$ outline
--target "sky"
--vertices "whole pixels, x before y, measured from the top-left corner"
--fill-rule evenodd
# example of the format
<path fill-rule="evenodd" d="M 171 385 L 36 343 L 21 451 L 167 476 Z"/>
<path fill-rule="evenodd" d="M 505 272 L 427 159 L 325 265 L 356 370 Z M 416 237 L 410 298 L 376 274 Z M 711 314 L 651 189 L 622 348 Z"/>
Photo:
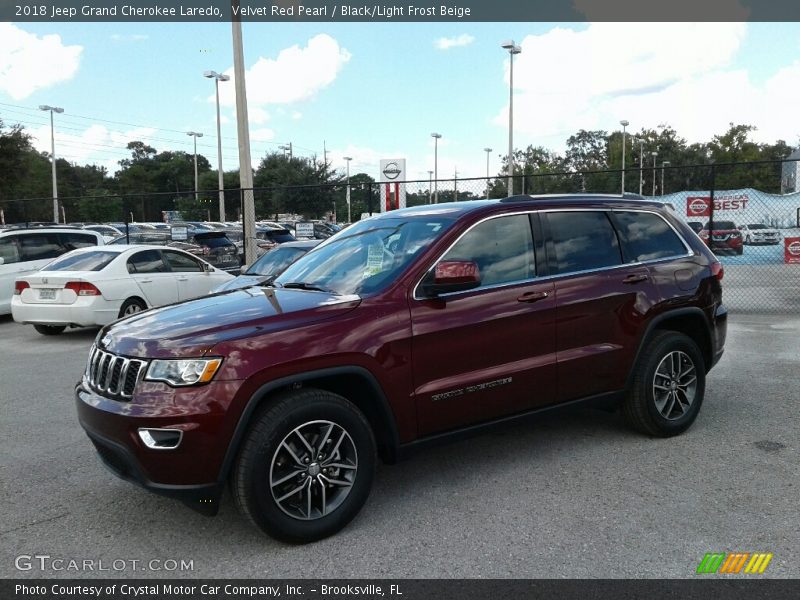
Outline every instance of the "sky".
<path fill-rule="evenodd" d="M 406 158 L 409 179 L 427 180 L 435 162 L 432 132 L 439 132 L 438 167 L 440 179 L 486 176 L 486 147 L 491 147 L 489 172 L 498 174 L 508 143 L 509 56 L 500 43 L 512 38 L 523 50 L 514 60 L 514 147 L 533 145 L 563 152 L 566 138 L 580 129 L 619 130 L 619 120 L 629 120 L 628 132 L 669 125 L 691 143 L 724 133 L 731 122 L 756 125 L 755 141 L 772 143 L 781 138 L 794 147 L 800 140 L 796 103 L 800 95 L 800 23 L 439 23 L 244 23 L 243 35 L 253 163 L 291 141 L 295 155 L 321 158 L 326 149 L 333 168 L 345 171 L 344 155 L 352 157 L 350 173 L 366 172 L 377 179 L 379 159 Z M 206 69 L 232 74 L 231 26 L 227 23 L 0 23 L 0 117 L 6 124 L 23 123 L 38 150 L 50 151 L 49 114 L 37 109 L 43 104 L 65 108 L 55 119 L 56 155 L 78 164 L 100 164 L 113 173 L 130 153 L 124 148 L 129 141 L 142 140 L 159 150 L 194 151 L 188 131 L 202 132 L 197 151 L 217 166 L 214 82 L 201 76 Z M 233 82 L 221 83 L 223 163 L 226 170 L 238 168 Z"/>

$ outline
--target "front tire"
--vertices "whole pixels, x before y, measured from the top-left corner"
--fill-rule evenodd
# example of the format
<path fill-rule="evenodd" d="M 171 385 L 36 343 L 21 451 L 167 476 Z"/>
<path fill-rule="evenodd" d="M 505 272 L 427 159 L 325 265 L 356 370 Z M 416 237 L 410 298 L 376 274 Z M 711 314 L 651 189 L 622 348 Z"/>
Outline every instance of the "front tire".
<path fill-rule="evenodd" d="M 254 422 L 243 443 L 232 477 L 232 490 L 238 508 L 253 524 L 272 537 L 290 543 L 304 543 L 318 540 L 336 533 L 351 521 L 361 509 L 370 492 L 376 464 L 375 442 L 370 426 L 361 412 L 351 403 L 339 395 L 319 389 L 308 388 L 285 393 L 254 418 Z"/>
<path fill-rule="evenodd" d="M 705 381 L 705 366 L 703 357 L 696 343 L 684 334 L 670 331 L 658 332 L 648 343 L 639 359 L 631 386 L 622 407 L 623 416 L 631 427 L 645 434 L 661 437 L 678 435 L 688 429 L 697 417 L 704 397 Z"/>
<path fill-rule="evenodd" d="M 34 329 L 39 333 L 43 335 L 50 336 L 58 335 L 62 333 L 66 328 L 66 326 L 44 325 L 35 324 Z"/>

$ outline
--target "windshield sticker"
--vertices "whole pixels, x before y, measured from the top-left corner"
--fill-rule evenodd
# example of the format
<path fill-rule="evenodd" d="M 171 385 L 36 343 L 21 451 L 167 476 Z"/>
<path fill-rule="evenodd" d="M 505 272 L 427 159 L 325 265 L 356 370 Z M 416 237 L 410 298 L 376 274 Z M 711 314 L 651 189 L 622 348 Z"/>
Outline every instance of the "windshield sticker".
<path fill-rule="evenodd" d="M 363 276 L 363 280 L 374 275 L 378 274 L 384 270 L 383 265 L 384 249 L 382 244 L 373 244 L 368 247 L 368 254 Z"/>

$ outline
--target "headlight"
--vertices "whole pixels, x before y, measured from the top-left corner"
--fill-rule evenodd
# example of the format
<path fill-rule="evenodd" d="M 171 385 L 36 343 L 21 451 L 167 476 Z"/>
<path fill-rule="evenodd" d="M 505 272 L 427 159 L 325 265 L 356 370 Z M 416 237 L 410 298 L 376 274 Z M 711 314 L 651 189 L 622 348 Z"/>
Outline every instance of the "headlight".
<path fill-rule="evenodd" d="M 152 360 L 144 379 L 152 381 L 163 381 L 174 386 L 187 386 L 211 381 L 221 364 L 222 358 L 211 358 L 207 359 L 184 359 Z"/>

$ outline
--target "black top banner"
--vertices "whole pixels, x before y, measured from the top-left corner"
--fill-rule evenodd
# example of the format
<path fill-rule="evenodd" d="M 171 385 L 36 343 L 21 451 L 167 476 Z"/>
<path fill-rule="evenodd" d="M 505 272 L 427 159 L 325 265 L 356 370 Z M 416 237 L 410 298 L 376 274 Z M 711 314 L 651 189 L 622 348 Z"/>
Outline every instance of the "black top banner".
<path fill-rule="evenodd" d="M 649 22 L 800 21 L 800 3 L 795 0 L 484 0 L 440 0 L 436 2 L 422 0 L 382 1 L 373 4 L 362 0 L 26 0 L 3 0 L 0 4 L 0 21 L 21 22 L 209 22 L 239 20 L 246 22 L 430 22 L 438 21 L 463 22 Z"/>

